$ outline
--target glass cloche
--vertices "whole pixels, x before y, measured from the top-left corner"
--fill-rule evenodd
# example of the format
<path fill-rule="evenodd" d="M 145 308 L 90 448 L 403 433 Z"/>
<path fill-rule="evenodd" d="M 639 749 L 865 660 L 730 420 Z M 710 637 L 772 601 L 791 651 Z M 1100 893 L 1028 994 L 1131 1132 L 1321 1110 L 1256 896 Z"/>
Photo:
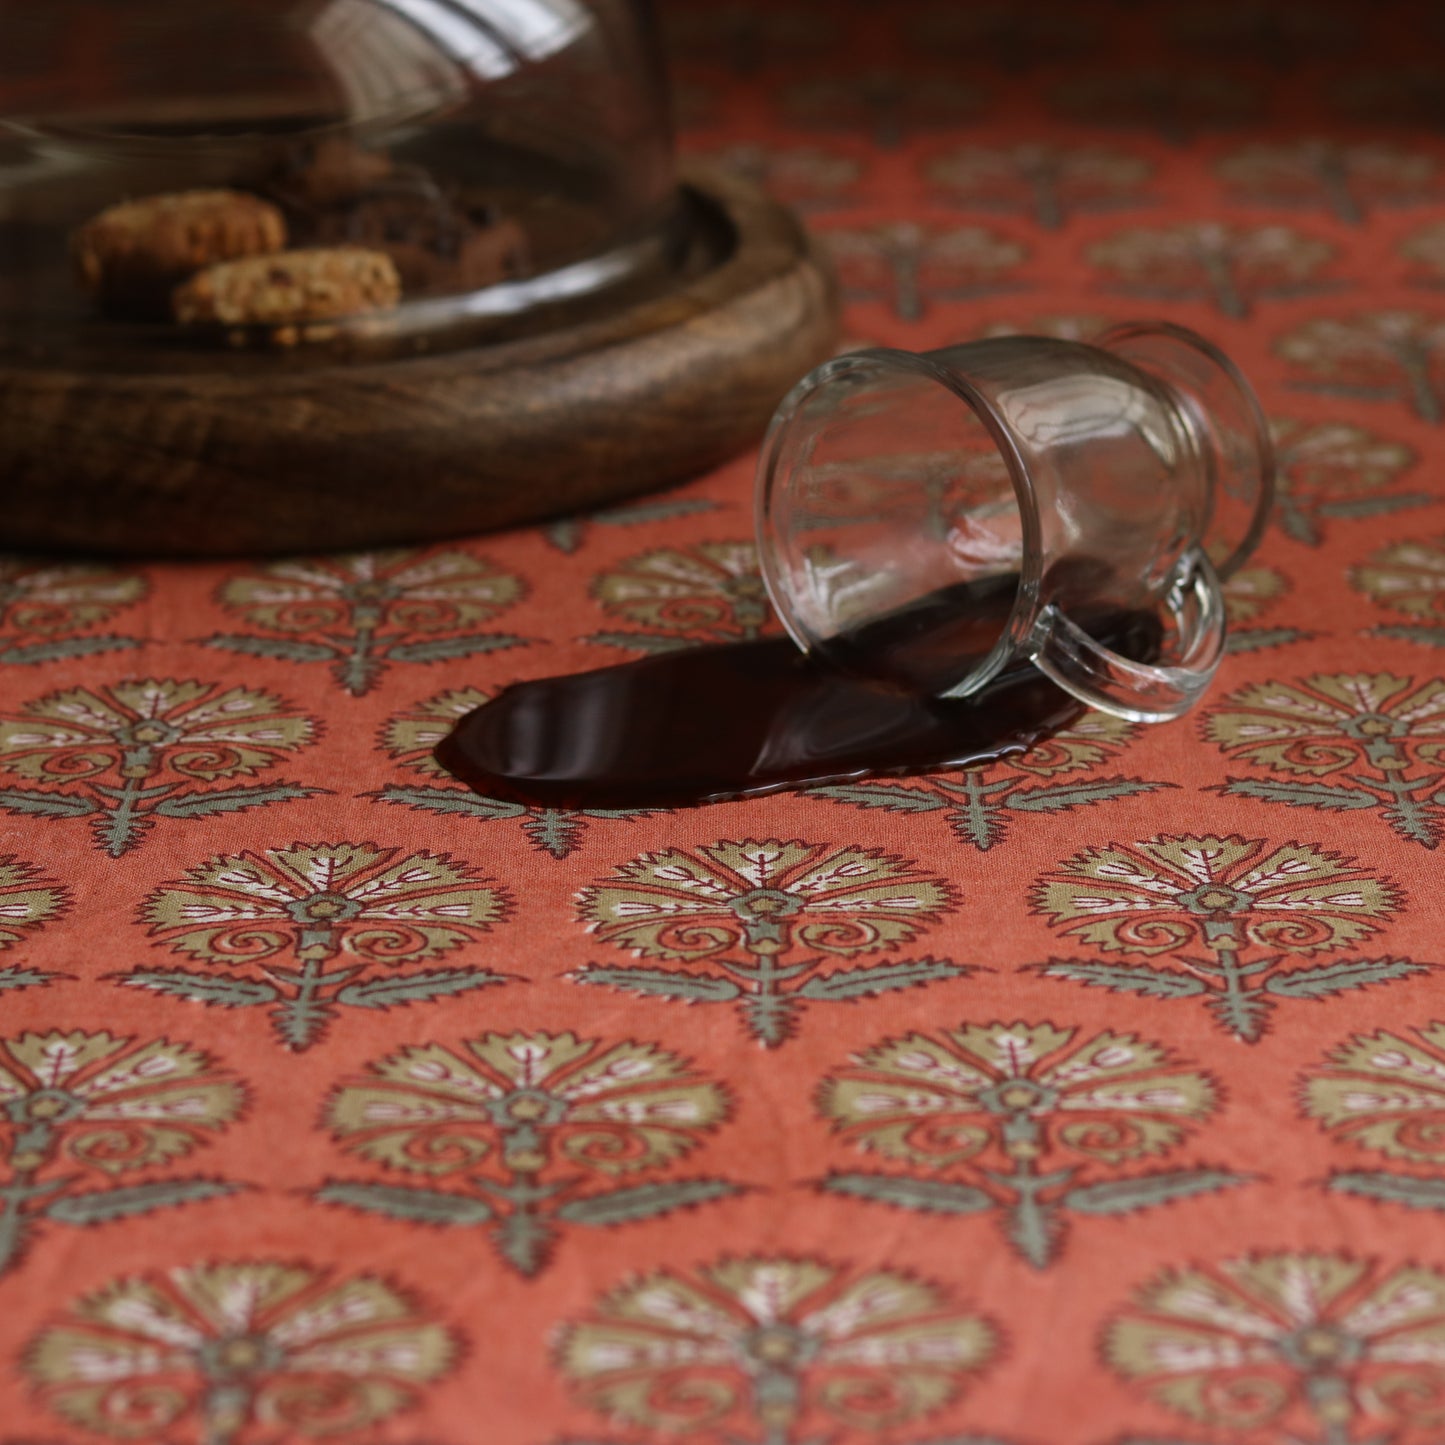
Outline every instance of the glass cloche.
<path fill-rule="evenodd" d="M 49 352 L 145 339 L 155 344 L 285 347 L 350 337 L 434 344 L 538 317 L 547 308 L 643 279 L 677 263 L 681 240 L 664 85 L 649 26 L 619 0 L 185 0 L 47 0 L 0 17 L 0 316 L 5 344 Z"/>
<path fill-rule="evenodd" d="M 676 480 L 755 441 L 788 385 L 828 353 L 836 303 L 827 265 L 791 215 L 737 178 L 677 174 L 667 89 L 649 6 L 638 0 L 48 0 L 0 7 L 0 485 L 0 545 L 177 554 L 298 550 L 430 540 L 576 510 Z"/>

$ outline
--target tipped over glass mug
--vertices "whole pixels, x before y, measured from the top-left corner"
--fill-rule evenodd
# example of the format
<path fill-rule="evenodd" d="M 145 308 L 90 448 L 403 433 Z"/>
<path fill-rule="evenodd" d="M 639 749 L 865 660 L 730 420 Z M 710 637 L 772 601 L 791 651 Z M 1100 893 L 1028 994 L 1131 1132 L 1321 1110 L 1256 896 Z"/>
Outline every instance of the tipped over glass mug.
<path fill-rule="evenodd" d="M 1028 662 L 1084 703 L 1135 722 L 1164 721 L 1184 714 L 1207 688 L 1223 654 L 1226 618 L 1221 583 L 1252 553 L 1266 524 L 1273 500 L 1274 461 L 1267 425 L 1250 386 L 1231 361 L 1206 339 L 1173 324 L 1141 321 L 1113 327 L 1091 343 L 1007 335 L 920 353 L 878 348 L 849 353 L 819 366 L 793 388 L 774 416 L 759 462 L 756 529 L 764 581 L 790 637 L 808 654 L 857 672 L 874 671 L 939 698 L 967 698 L 1009 667 Z M 1087 623 L 1103 615 L 1157 618 L 1158 648 L 1150 661 L 1125 656 L 1094 637 Z M 861 644 L 885 631 L 893 644 L 883 653 Z"/>

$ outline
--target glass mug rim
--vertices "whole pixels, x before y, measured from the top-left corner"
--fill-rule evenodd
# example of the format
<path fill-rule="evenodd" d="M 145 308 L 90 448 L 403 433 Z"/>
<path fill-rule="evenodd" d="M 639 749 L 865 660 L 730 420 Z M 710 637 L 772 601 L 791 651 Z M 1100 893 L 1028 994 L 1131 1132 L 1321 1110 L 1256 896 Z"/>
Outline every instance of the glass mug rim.
<path fill-rule="evenodd" d="M 939 696 L 956 697 L 974 693 L 1022 655 L 1086 703 L 1137 721 L 1156 721 L 1181 715 L 1205 689 L 1223 654 L 1224 604 L 1220 585 L 1252 554 L 1267 526 L 1274 502 L 1275 461 L 1269 426 L 1256 395 L 1237 365 L 1217 346 L 1191 329 L 1164 320 L 1118 322 L 1087 341 L 1021 333 L 951 344 L 921 352 L 884 346 L 861 348 L 827 360 L 800 380 L 778 406 L 760 451 L 754 494 L 754 525 L 763 582 L 786 632 L 804 653 L 816 652 L 818 641 L 799 620 L 773 540 L 773 505 L 785 481 L 786 434 L 809 398 L 853 372 L 871 368 L 882 375 L 914 374 L 944 387 L 981 421 L 1008 473 L 1020 520 L 1021 548 L 1017 585 L 1009 614 L 990 650 L 976 661 L 964 678 Z M 1038 341 L 1058 351 L 1104 352 L 1131 366 L 1178 420 L 1208 480 L 1209 510 L 1173 570 L 1161 609 L 1171 612 L 1184 642 L 1173 663 L 1135 664 L 1097 643 L 1043 596 L 1044 542 L 1037 492 L 1026 459 L 1007 420 L 962 368 L 942 358 L 991 342 Z M 1187 392 L 1127 354 L 1128 342 L 1158 340 L 1185 346 L 1219 370 L 1232 387 L 1257 456 L 1256 495 L 1247 527 L 1218 562 L 1208 557 L 1203 544 L 1214 515 L 1213 500 L 1228 481 L 1219 475 L 1214 455 L 1200 442 L 1201 410 Z M 1106 663 L 1146 691 L 1160 681 L 1180 690 L 1185 701 L 1158 709 L 1116 702 L 1050 666 L 1041 653 L 1047 631 L 1062 631 L 1062 649 Z"/>

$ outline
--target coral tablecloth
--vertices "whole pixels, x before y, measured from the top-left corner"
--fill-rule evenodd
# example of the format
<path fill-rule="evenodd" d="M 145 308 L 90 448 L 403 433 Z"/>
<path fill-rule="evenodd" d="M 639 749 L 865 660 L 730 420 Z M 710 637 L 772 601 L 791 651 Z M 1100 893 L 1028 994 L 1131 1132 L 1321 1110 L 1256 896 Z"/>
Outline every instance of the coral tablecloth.
<path fill-rule="evenodd" d="M 1026 757 L 980 769 L 669 812 L 542 812 L 476 798 L 431 765 L 428 749 L 453 718 L 509 682 L 771 628 L 750 543 L 750 457 L 645 502 L 553 525 L 401 552 L 189 566 L 0 561 L 0 1442 L 417 1445 L 1123 1445 L 1430 1445 L 1445 1439 L 1445 963 L 1437 851 L 1445 824 L 1445 171 L 1439 17 L 1427 6 L 864 6 L 669 6 L 683 146 L 763 180 L 827 236 L 847 294 L 846 340 L 921 348 L 1008 328 L 1076 335 L 1133 314 L 1168 316 L 1214 337 L 1255 380 L 1280 443 L 1280 503 L 1260 553 L 1231 587 L 1232 653 L 1195 716 L 1153 729 L 1092 717 Z"/>

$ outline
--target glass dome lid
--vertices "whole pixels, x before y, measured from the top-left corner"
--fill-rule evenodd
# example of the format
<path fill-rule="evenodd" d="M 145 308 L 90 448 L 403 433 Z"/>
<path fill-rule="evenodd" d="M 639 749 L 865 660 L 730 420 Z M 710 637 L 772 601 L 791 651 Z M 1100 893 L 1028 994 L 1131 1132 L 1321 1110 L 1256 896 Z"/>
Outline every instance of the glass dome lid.
<path fill-rule="evenodd" d="M 292 354 L 461 345 L 554 322 L 562 305 L 644 289 L 685 263 L 685 228 L 677 197 L 664 85 L 646 10 L 614 0 L 130 0 L 52 0 L 0 16 L 0 347 L 76 360 L 109 346 Z"/>

